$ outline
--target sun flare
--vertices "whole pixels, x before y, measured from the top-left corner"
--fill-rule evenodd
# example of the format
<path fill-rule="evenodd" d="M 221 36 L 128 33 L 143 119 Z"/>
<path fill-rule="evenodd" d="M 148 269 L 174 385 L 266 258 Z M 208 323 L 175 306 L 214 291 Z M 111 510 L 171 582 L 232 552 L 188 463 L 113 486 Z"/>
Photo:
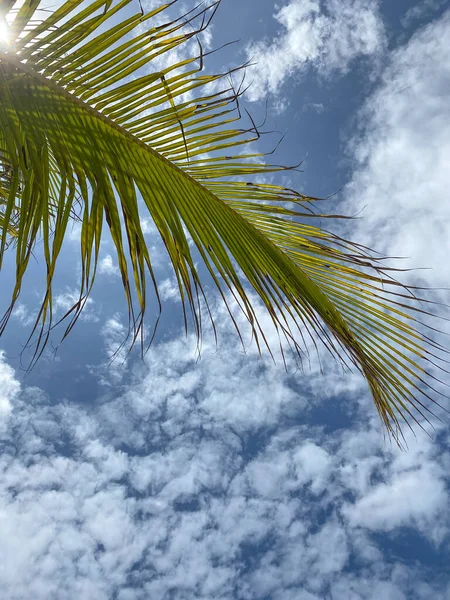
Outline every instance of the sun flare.
<path fill-rule="evenodd" d="M 8 46 L 9 42 L 9 29 L 7 23 L 5 19 L 0 18 L 0 47 Z"/>

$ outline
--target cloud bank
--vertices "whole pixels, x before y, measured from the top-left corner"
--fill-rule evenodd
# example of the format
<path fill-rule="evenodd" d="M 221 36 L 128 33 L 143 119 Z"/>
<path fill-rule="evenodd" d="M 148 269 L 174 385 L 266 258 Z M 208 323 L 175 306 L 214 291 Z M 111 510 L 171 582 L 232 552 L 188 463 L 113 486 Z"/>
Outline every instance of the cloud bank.
<path fill-rule="evenodd" d="M 72 403 L 50 398 L 38 388 L 20 387 L 11 368 L 1 359 L 0 374 L 3 392 L 0 467 L 0 584 L 5 598 L 68 599 L 79 597 L 131 599 L 285 599 L 412 598 L 444 597 L 446 582 L 441 578 L 433 581 L 419 563 L 402 561 L 402 540 L 412 534 L 436 556 L 449 543 L 448 478 L 450 459 L 446 438 L 439 446 L 423 434 L 417 441 L 409 435 L 410 451 L 407 455 L 383 443 L 380 426 L 361 378 L 342 375 L 334 363 L 324 365 L 326 376 L 320 377 L 317 364 L 303 374 L 284 371 L 267 360 L 259 360 L 253 348 L 243 356 L 231 331 L 223 328 L 220 354 L 210 342 L 204 342 L 201 361 L 196 361 L 194 339 L 177 339 L 157 345 L 146 357 L 146 365 L 129 366 L 126 384 L 115 372 L 115 386 L 105 390 L 104 397 Z M 387 543 L 400 545 L 396 555 L 385 555 Z"/>

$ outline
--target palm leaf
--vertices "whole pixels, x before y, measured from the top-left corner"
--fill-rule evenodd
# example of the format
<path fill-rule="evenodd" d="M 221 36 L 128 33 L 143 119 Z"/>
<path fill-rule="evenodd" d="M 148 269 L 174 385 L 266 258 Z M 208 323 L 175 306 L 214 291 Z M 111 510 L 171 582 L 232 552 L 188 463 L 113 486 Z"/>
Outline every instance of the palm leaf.
<path fill-rule="evenodd" d="M 40 356 L 54 323 L 52 287 L 57 260 L 76 205 L 80 204 L 82 277 L 79 300 L 67 314 L 66 336 L 75 323 L 92 289 L 105 222 L 115 246 L 133 330 L 133 344 L 142 332 L 147 303 L 147 279 L 151 279 L 159 300 L 152 262 L 141 226 L 141 202 L 148 210 L 163 241 L 176 275 L 187 327 L 189 312 L 199 339 L 202 332 L 201 305 L 209 300 L 191 251 L 191 240 L 234 321 L 228 299 L 231 295 L 247 318 L 259 348 L 267 342 L 248 290 L 249 285 L 265 307 L 279 333 L 301 357 L 303 335 L 319 339 L 342 363 L 355 366 L 366 378 L 379 414 L 388 431 L 398 439 L 402 419 L 425 417 L 425 400 L 434 400 L 433 377 L 425 363 L 444 349 L 421 332 L 418 316 L 425 312 L 411 291 L 399 285 L 370 251 L 310 224 L 317 215 L 309 208 L 316 200 L 279 186 L 261 183 L 261 175 L 285 168 L 265 163 L 260 153 L 238 153 L 235 148 L 256 141 L 260 135 L 253 121 L 247 130 L 240 127 L 239 94 L 229 82 L 231 74 L 207 75 L 203 73 L 204 50 L 181 62 L 170 63 L 171 51 L 196 40 L 219 5 L 196 9 L 178 20 L 160 20 L 172 1 L 146 14 L 129 12 L 135 7 L 131 0 L 96 0 L 88 4 L 79 0 L 69 0 L 39 22 L 40 0 L 3 3 L 4 14 L 10 25 L 10 44 L 0 48 L 0 264 L 13 237 L 16 260 L 16 281 L 9 308 L 0 324 L 1 335 L 21 291 L 23 278 L 37 239 L 41 239 L 47 271 L 46 291 L 32 335 L 37 336 L 33 362 Z M 243 181 L 241 177 L 254 175 L 255 180 Z"/>

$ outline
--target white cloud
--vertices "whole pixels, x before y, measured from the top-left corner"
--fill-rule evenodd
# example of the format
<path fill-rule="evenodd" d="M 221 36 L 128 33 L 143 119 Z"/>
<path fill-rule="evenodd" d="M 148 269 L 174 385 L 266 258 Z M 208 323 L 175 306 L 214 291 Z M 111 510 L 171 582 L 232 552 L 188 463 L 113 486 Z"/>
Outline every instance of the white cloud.
<path fill-rule="evenodd" d="M 53 299 L 53 307 L 55 314 L 59 317 L 61 317 L 75 305 L 80 301 L 80 292 L 69 287 L 66 287 L 65 291 L 56 294 Z M 81 321 L 85 321 L 98 322 L 99 318 L 96 311 L 94 300 L 90 297 L 83 300 L 84 306 L 80 316 Z"/>
<path fill-rule="evenodd" d="M 170 263 L 167 252 L 161 242 L 161 238 L 152 218 L 147 216 L 141 216 L 140 223 L 142 231 L 145 237 L 153 269 L 158 269 L 165 270 Z M 145 215 L 148 214 L 148 210 L 142 202 L 140 206 L 141 215 Z"/>
<path fill-rule="evenodd" d="M 277 95 L 288 77 L 302 73 L 308 66 L 317 69 L 320 74 L 327 75 L 333 72 L 345 73 L 354 59 L 358 57 L 375 55 L 383 50 L 385 43 L 384 26 L 378 8 L 378 1 L 352 0 L 327 0 L 323 3 L 319 0 L 292 0 L 274 14 L 282 30 L 273 40 L 255 42 L 247 47 L 247 57 L 257 64 L 249 70 L 254 82 L 247 93 L 248 99 L 253 101 L 263 99 L 268 92 Z"/>
<path fill-rule="evenodd" d="M 141 218 L 140 223 L 143 234 L 156 235 L 157 235 L 157 230 L 153 220 L 149 217 L 144 217 L 146 218 Z"/>
<path fill-rule="evenodd" d="M 448 496 L 446 488 L 447 471 L 446 458 L 439 456 L 436 442 L 422 433 L 417 443 L 412 443 L 409 451 L 405 453 L 393 450 L 389 461 L 380 456 L 367 456 L 342 468 L 343 479 L 351 486 L 357 497 L 356 501 L 344 504 L 343 513 L 353 526 L 362 526 L 370 530 L 381 531 L 390 531 L 398 527 L 411 527 L 421 531 L 423 535 L 439 546 L 447 526 L 439 523 L 438 514 L 448 515 Z M 377 473 L 377 482 L 373 483 L 369 479 Z"/>
<path fill-rule="evenodd" d="M 80 243 L 81 235 L 81 228 L 82 230 L 81 224 L 77 221 L 72 221 L 69 226 L 67 230 L 67 239 L 72 242 L 76 243 Z"/>
<path fill-rule="evenodd" d="M 308 103 L 303 105 L 303 112 L 306 112 L 310 111 L 315 112 L 318 114 L 324 113 L 325 107 L 323 103 Z"/>
<path fill-rule="evenodd" d="M 402 24 L 405 28 L 409 26 L 416 21 L 429 17 L 435 12 L 444 7 L 448 0 L 423 0 L 412 6 L 408 9 L 402 19 Z"/>
<path fill-rule="evenodd" d="M 14 371 L 5 361 L 5 357 L 4 352 L 0 350 L 0 434 L 6 425 L 10 416 L 12 409 L 12 402 L 20 391 L 20 385 L 14 375 Z"/>
<path fill-rule="evenodd" d="M 171 279 L 167 278 L 162 281 L 162 282 L 158 284 L 158 289 L 161 300 L 165 301 L 170 300 L 180 300 L 180 294 L 179 290 L 178 285 L 175 279 Z"/>
<path fill-rule="evenodd" d="M 19 321 L 24 327 L 26 327 L 34 323 L 37 315 L 35 314 L 31 314 L 27 306 L 19 302 L 15 307 L 13 311 L 11 316 L 15 319 Z"/>
<path fill-rule="evenodd" d="M 414 470 L 398 474 L 389 484 L 383 483 L 376 486 L 347 512 L 353 525 L 361 525 L 376 530 L 390 530 L 395 527 L 404 526 L 414 526 L 417 521 L 426 532 L 428 523 L 434 521 L 436 514 L 446 512 L 447 496 L 444 479 L 440 473 L 440 476 L 420 467 Z"/>
<path fill-rule="evenodd" d="M 110 276 L 116 277 L 120 276 L 120 271 L 118 267 L 115 263 L 111 255 L 108 254 L 100 260 L 98 264 L 98 270 L 100 274 L 104 274 Z"/>
<path fill-rule="evenodd" d="M 206 338 L 201 359 L 197 361 L 193 338 L 163 342 L 150 350 L 145 363 L 128 368 L 128 384 L 113 388 L 88 407 L 64 402 L 55 405 L 37 389 L 20 389 L 11 369 L 1 363 L 11 408 L 8 427 L 0 439 L 0 518 L 3 534 L 0 538 L 0 583 L 5 598 L 70 599 L 80 596 L 129 599 L 197 598 L 201 599 L 324 598 L 331 588 L 336 598 L 418 598 L 438 597 L 443 588 L 427 583 L 426 574 L 412 566 L 405 566 L 403 576 L 397 573 L 395 564 L 385 558 L 379 539 L 372 539 L 372 531 L 395 536 L 395 527 L 408 525 L 437 546 L 448 538 L 450 530 L 445 495 L 450 457 L 426 437 L 410 441 L 409 455 L 392 448 L 383 449 L 380 429 L 361 379 L 339 377 L 324 364 L 329 375 L 321 380 L 313 362 L 313 373 L 288 373 L 250 351 L 242 355 L 228 326 L 220 326 L 221 352 Z M 325 432 L 308 420 L 317 405 L 340 403 L 345 401 L 359 414 L 356 429 Z M 118 317 L 105 324 L 106 339 L 123 338 L 125 330 Z M 350 556 L 357 551 L 358 564 L 348 573 Z"/>
<path fill-rule="evenodd" d="M 93 372 L 99 374 L 101 383 L 108 386 L 118 384 L 126 371 L 129 352 L 129 345 L 127 345 L 129 341 L 130 332 L 122 322 L 119 314 L 115 314 L 114 316 L 106 320 L 101 330 L 106 358 L 106 363 L 98 367 L 90 367 Z"/>
<path fill-rule="evenodd" d="M 369 99 L 361 116 L 364 127 L 355 149 L 355 157 L 358 165 L 347 191 L 348 213 L 353 214 L 365 206 L 363 218 L 351 224 L 354 237 L 385 254 L 409 257 L 399 265 L 407 268 L 431 266 L 432 270 L 413 273 L 435 286 L 447 287 L 450 279 L 450 237 L 448 227 L 450 220 L 450 204 L 447 197 L 450 184 L 450 105 L 448 101 L 450 90 L 450 46 L 447 42 L 450 35 L 450 15 L 448 11 L 441 19 L 416 33 L 405 47 L 393 53 L 390 65 L 384 73 L 380 87 Z"/>
<path fill-rule="evenodd" d="M 110 372 L 108 390 L 88 406 L 49 398 L 37 388 L 21 387 L 12 370 L 0 357 L 0 417 L 6 422 L 0 433 L 0 586 L 5 600 L 24 598 L 70 600 L 78 597 L 126 600 L 198 599 L 203 600 L 316 600 L 330 596 L 335 600 L 414 600 L 446 597 L 446 572 L 440 571 L 436 577 L 414 560 L 389 555 L 384 546 L 405 530 L 427 539 L 433 551 L 448 555 L 450 528 L 447 494 L 450 458 L 443 428 L 438 427 L 442 445 L 420 434 L 416 440 L 408 432 L 409 453 L 384 445 L 379 422 L 360 377 L 341 375 L 334 363 L 324 362 L 325 376 L 319 377 L 319 365 L 311 355 L 311 371 L 297 372 L 258 358 L 253 345 L 244 354 L 222 308 L 216 311 L 220 353 L 208 336 L 203 343 L 201 360 L 197 360 L 195 339 L 175 339 L 152 347 L 144 365 L 127 366 L 128 382 Z M 106 349 L 113 352 L 126 335 L 126 329 L 117 315 L 103 326 Z M 376 153 L 390 137 L 381 133 L 376 119 L 364 143 Z M 360 180 L 369 188 L 369 175 L 377 176 L 367 153 L 367 163 L 354 178 L 354 194 Z M 428 111 L 432 96 L 439 116 L 443 105 L 430 91 L 423 89 L 425 118 L 433 120 Z M 346 405 L 345 429 L 333 424 L 333 411 Z M 421 37 L 416 60 L 428 67 L 427 46 Z M 398 110 L 405 128 L 412 127 L 402 99 Z M 317 408 L 330 429 L 324 430 L 313 417 Z M 384 112 L 375 95 L 378 116 L 394 110 L 388 101 Z M 71 298 L 70 290 L 57 301 L 61 311 Z M 446 32 L 436 28 L 426 35 L 435 50 L 434 36 Z M 269 330 L 271 345 L 276 347 L 276 333 Z M 415 194 L 413 177 L 409 194 Z M 414 72 L 413 62 L 404 63 Z"/>

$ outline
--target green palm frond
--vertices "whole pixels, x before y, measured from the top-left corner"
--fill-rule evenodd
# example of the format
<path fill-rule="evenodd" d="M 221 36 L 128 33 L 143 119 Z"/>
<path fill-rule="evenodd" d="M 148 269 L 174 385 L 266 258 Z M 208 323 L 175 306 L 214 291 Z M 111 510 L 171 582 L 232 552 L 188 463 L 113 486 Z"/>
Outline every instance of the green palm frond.
<path fill-rule="evenodd" d="M 167 59 L 172 51 L 195 40 L 208 23 L 219 3 L 192 11 L 181 19 L 162 21 L 163 11 L 175 2 L 169 2 L 144 15 L 131 0 L 69 0 L 39 22 L 41 0 L 1 3 L 10 31 L 9 45 L 0 45 L 0 263 L 13 237 L 16 260 L 16 279 L 11 304 L 0 325 L 1 335 L 16 302 L 35 242 L 40 239 L 47 269 L 46 291 L 33 332 L 37 337 L 34 360 L 40 355 L 54 324 L 52 286 L 58 257 L 76 206 L 81 224 L 81 253 L 82 277 L 79 300 L 68 314 L 67 334 L 78 317 L 93 284 L 103 230 L 106 225 L 114 243 L 133 328 L 133 342 L 140 335 L 147 306 L 147 279 L 157 288 L 152 262 L 141 226 L 141 202 L 145 205 L 162 239 L 175 272 L 187 326 L 189 312 L 198 336 L 202 336 L 201 301 L 208 301 L 189 243 L 194 245 L 225 304 L 230 293 L 248 319 L 259 347 L 265 344 L 264 333 L 247 290 L 248 283 L 264 305 L 280 335 L 301 355 L 300 339 L 306 334 L 319 339 L 340 361 L 356 367 L 367 379 L 376 407 L 389 432 L 398 437 L 402 419 L 425 417 L 425 400 L 434 400 L 433 377 L 426 363 L 443 349 L 420 332 L 418 316 L 425 311 L 368 250 L 310 224 L 316 216 L 309 207 L 313 199 L 277 185 L 261 183 L 263 175 L 285 168 L 264 163 L 262 154 L 237 152 L 260 137 L 256 126 L 240 129 L 239 94 L 229 82 L 229 73 L 206 75 L 203 70 L 204 53 L 199 43 L 197 55 L 172 64 Z M 255 176 L 251 181 L 242 181 L 242 176 Z"/>

